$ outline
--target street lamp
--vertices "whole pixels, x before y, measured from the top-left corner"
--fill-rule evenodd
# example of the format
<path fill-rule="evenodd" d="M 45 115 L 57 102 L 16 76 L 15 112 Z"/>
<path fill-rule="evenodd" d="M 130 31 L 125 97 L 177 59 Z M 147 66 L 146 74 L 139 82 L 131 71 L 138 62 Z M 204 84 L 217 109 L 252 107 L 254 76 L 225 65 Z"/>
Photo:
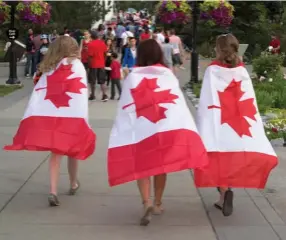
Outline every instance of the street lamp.
<path fill-rule="evenodd" d="M 10 85 L 21 84 L 17 77 L 17 61 L 15 49 L 15 40 L 18 36 L 18 30 L 15 29 L 15 17 L 16 7 L 18 3 L 17 1 L 6 1 L 7 4 L 10 5 L 11 9 L 10 10 L 10 27 L 7 32 L 8 38 L 10 39 L 11 43 L 10 49 L 9 68 L 9 78 L 6 82 L 6 84 Z"/>
<path fill-rule="evenodd" d="M 192 44 L 191 63 L 191 77 L 190 82 L 193 83 L 197 83 L 198 81 L 198 74 L 199 60 L 197 50 L 197 24 L 199 12 L 198 4 L 197 1 L 192 1 L 191 7 L 192 5 Z"/>

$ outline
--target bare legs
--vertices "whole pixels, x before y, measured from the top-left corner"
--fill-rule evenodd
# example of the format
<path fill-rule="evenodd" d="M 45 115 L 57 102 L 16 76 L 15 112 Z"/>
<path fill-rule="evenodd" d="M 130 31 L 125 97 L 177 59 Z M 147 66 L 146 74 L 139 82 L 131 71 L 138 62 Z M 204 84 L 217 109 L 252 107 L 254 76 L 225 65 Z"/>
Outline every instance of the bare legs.
<path fill-rule="evenodd" d="M 52 194 L 57 195 L 58 186 L 58 182 L 60 169 L 60 162 L 63 156 L 52 153 L 50 157 L 50 192 Z"/>
<path fill-rule="evenodd" d="M 68 158 L 67 164 L 69 175 L 70 182 L 70 186 L 72 189 L 76 189 L 78 186 L 78 180 L 77 176 L 78 170 L 78 162 L 77 160 L 72 158 Z"/>
<path fill-rule="evenodd" d="M 155 198 L 154 202 L 155 204 L 155 208 L 153 209 L 151 197 L 151 182 L 150 178 L 146 178 L 138 180 L 137 182 L 138 186 L 144 206 L 144 214 L 142 218 L 141 217 L 141 221 L 140 225 L 148 225 L 150 221 L 151 217 L 151 214 L 155 209 L 157 214 L 161 213 L 161 202 L 166 182 L 166 174 L 163 174 L 161 175 L 154 176 L 154 192 Z"/>
<path fill-rule="evenodd" d="M 154 177 L 154 188 L 155 194 L 154 192 L 155 197 L 154 204 L 154 213 L 157 214 L 161 214 L 161 213 L 163 210 L 162 206 L 161 208 L 162 203 L 162 199 L 166 183 L 167 176 L 166 174 L 162 174 Z"/>
<path fill-rule="evenodd" d="M 49 199 L 48 199 L 51 206 L 58 206 L 59 202 L 57 198 L 58 190 L 58 184 L 60 169 L 60 164 L 62 157 L 62 155 L 60 155 L 52 153 L 50 157 L 49 165 L 50 173 L 50 192 Z M 69 174 L 70 184 L 70 191 L 79 187 L 78 184 L 77 178 L 78 166 L 78 161 L 74 159 L 70 158 L 68 158 L 68 163 L 67 165 Z"/>

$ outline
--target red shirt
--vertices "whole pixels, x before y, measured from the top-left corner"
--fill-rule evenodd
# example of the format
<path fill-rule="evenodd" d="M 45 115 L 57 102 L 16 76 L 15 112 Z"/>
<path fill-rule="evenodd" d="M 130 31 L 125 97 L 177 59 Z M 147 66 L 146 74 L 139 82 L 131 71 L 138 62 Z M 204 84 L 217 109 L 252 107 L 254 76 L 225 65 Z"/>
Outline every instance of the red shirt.
<path fill-rule="evenodd" d="M 98 40 L 93 40 L 89 43 L 88 48 L 88 56 L 91 57 L 91 62 L 90 60 L 89 67 L 92 68 L 105 68 L 105 52 L 107 51 L 107 47 L 104 41 L 97 39 Z"/>
<path fill-rule="evenodd" d="M 273 46 L 271 47 L 276 48 L 280 46 L 281 44 L 279 39 L 275 38 L 270 42 L 269 46 Z M 280 49 L 275 51 L 273 48 L 272 53 L 279 53 L 280 51 Z"/>
<path fill-rule="evenodd" d="M 90 43 L 85 40 L 83 40 L 82 47 L 81 57 L 81 61 L 84 63 L 87 63 L 88 61 L 88 44 Z"/>
<path fill-rule="evenodd" d="M 140 37 L 141 40 L 146 40 L 151 38 L 149 37 L 151 37 L 149 33 L 145 33 L 145 32 L 141 34 Z"/>
<path fill-rule="evenodd" d="M 121 73 L 120 68 L 121 70 L 121 65 L 117 60 L 113 60 L 110 66 L 111 70 L 110 76 L 112 81 L 112 79 L 121 79 Z"/>

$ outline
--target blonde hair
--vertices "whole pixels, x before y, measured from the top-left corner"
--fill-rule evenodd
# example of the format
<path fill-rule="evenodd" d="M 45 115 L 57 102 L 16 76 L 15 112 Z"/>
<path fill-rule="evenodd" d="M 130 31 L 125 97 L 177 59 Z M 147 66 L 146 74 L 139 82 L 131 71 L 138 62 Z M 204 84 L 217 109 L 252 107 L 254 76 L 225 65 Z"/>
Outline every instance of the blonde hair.
<path fill-rule="evenodd" d="M 238 65 L 241 61 L 238 55 L 239 43 L 239 42 L 235 36 L 231 34 L 224 34 L 226 35 L 221 35 L 217 37 L 216 43 L 216 47 L 217 59 L 218 60 L 224 64 L 231 65 L 231 67 L 234 67 Z"/>
<path fill-rule="evenodd" d="M 56 67 L 60 61 L 64 58 L 68 58 L 68 63 L 69 63 L 73 60 L 80 57 L 80 54 L 79 47 L 75 39 L 71 37 L 67 36 L 61 36 L 54 41 L 54 42 L 49 45 L 49 48 L 47 52 L 39 66 L 39 71 L 42 73 L 48 72 L 56 68 Z"/>

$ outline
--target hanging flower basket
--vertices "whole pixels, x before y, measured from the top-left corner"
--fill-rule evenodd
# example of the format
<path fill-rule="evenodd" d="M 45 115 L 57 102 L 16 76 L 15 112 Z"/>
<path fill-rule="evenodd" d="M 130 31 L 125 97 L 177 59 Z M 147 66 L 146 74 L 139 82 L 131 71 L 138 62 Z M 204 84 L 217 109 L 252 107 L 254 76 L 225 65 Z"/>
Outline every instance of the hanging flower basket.
<path fill-rule="evenodd" d="M 164 24 L 172 24 L 170 23 L 179 24 L 184 24 L 188 23 L 191 19 L 191 9 L 188 3 L 184 0 L 178 1 L 166 0 L 162 0 L 157 4 L 156 8 L 156 12 L 160 22 Z"/>
<path fill-rule="evenodd" d="M 10 6 L 9 6 L 4 2 L 0 0 L 0 24 L 2 24 L 9 18 Z"/>
<path fill-rule="evenodd" d="M 228 2 L 223 0 L 205 0 L 204 3 L 200 4 L 201 15 L 200 16 L 201 20 L 205 20 L 209 25 L 214 26 L 227 27 L 231 24 L 234 17 L 233 15 L 234 11 L 234 7 Z"/>
<path fill-rule="evenodd" d="M 51 16 L 50 11 L 51 11 L 51 7 L 47 2 L 41 1 L 22 1 L 16 5 L 16 16 L 19 20 L 36 24 L 47 24 L 49 21 Z M 10 15 L 10 6 L 6 4 L 6 3 L 0 0 L 0 23 L 2 22 L 9 21 Z"/>

